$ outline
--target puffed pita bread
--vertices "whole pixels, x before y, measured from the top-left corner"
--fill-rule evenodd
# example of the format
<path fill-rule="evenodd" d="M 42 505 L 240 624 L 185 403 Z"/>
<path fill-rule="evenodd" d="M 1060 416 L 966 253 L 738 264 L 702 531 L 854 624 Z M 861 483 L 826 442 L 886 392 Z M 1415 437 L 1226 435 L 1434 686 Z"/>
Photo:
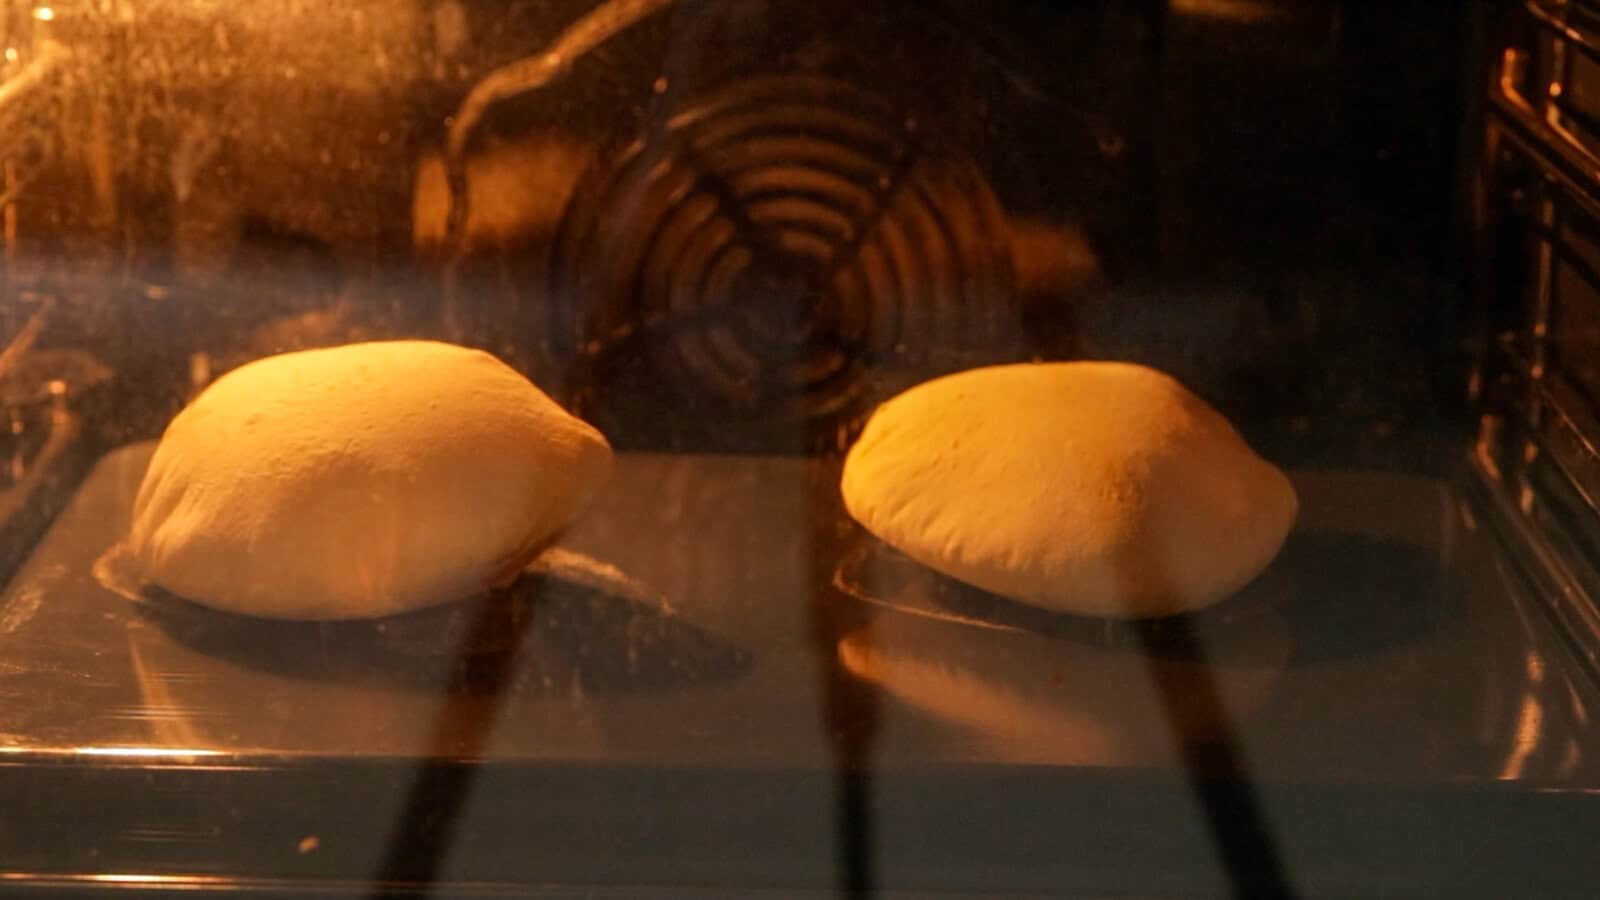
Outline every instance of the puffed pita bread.
<path fill-rule="evenodd" d="M 163 435 L 137 496 L 128 548 L 142 579 L 179 596 L 226 611 L 284 619 L 337 619 L 379 617 L 465 597 L 512 577 L 580 512 L 610 475 L 613 453 L 598 431 L 567 413 L 520 374 L 486 353 L 444 343 L 394 340 L 299 352 L 260 359 L 222 376 L 176 417 Z"/>
<path fill-rule="evenodd" d="M 1167 375 L 1139 365 L 1109 362 L 1000 365 L 946 376 L 912 388 L 879 407 L 846 458 L 841 487 L 847 511 L 873 534 L 925 566 L 991 592 L 1061 612 L 1115 618 L 1158 617 L 1204 608 L 1241 589 L 1266 567 L 1281 547 L 1297 513 L 1297 497 L 1285 474 L 1255 454 L 1223 416 Z"/>

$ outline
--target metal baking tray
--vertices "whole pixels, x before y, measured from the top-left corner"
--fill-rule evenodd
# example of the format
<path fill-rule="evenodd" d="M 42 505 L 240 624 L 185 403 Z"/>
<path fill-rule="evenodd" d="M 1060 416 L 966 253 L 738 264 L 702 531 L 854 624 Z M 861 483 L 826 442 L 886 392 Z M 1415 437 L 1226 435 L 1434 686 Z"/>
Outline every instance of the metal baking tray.
<path fill-rule="evenodd" d="M 531 573 L 500 609 L 481 600 L 381 623 L 270 624 L 220 615 L 166 597 L 132 601 L 97 582 L 94 566 L 121 537 L 152 445 L 139 444 L 103 457 L 0 598 L 0 796 L 40 805 L 63 825 L 0 834 L 9 867 L 49 881 L 117 867 L 167 878 L 303 878 L 321 885 L 444 879 L 480 882 L 828 884 L 848 863 L 839 845 L 844 785 L 865 793 L 878 881 L 904 887 L 1061 887 L 1238 888 L 1216 825 L 1219 810 L 1248 815 L 1305 889 L 1345 889 L 1387 870 L 1402 884 L 1482 888 L 1521 872 L 1500 854 L 1531 852 L 1544 879 L 1571 878 L 1588 854 L 1549 854 L 1570 841 L 1600 786 L 1592 712 L 1596 693 L 1470 501 L 1448 482 L 1379 472 L 1295 471 L 1303 513 L 1283 554 L 1249 591 L 1181 624 L 1101 626 L 1077 621 L 1003 629 L 936 614 L 947 586 L 869 539 L 840 513 L 833 466 L 790 458 L 622 454 L 614 483 L 560 547 L 609 567 L 637 589 L 617 592 Z M 425 863 L 395 856 L 410 829 L 438 843 L 439 816 L 452 821 L 453 849 Z M 1475 848 L 1492 874 L 1454 863 L 1451 848 Z"/>

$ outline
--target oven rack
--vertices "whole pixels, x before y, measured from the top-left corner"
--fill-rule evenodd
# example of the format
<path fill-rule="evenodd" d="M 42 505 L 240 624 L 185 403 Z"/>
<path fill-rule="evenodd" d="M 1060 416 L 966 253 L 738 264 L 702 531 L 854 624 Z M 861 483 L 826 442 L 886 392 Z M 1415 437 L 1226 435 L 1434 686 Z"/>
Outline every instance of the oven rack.
<path fill-rule="evenodd" d="M 1600 446 L 1594 438 L 1600 431 L 1600 419 L 1574 396 L 1572 384 L 1559 373 L 1543 372 L 1522 350 L 1515 335 L 1502 335 L 1495 345 L 1499 363 L 1495 401 L 1486 404 L 1477 440 L 1471 452 L 1472 469 L 1478 476 L 1481 503 L 1523 572 L 1539 587 L 1539 594 L 1590 677 L 1600 681 Z"/>
<path fill-rule="evenodd" d="M 1600 4 L 1588 0 L 1524 0 L 1520 5 L 1521 20 L 1511 23 L 1512 46 L 1504 48 L 1492 94 L 1496 107 L 1531 127 L 1550 146 L 1580 166 L 1592 177 L 1600 178 Z"/>
<path fill-rule="evenodd" d="M 1484 174 L 1477 191 L 1483 326 L 1492 339 L 1473 379 L 1481 415 L 1470 462 L 1485 490 L 1482 504 L 1526 574 L 1540 587 L 1550 612 L 1593 677 L 1600 678 L 1600 5 L 1528 0 L 1513 10 L 1504 47 L 1489 84 L 1490 111 L 1485 128 Z"/>

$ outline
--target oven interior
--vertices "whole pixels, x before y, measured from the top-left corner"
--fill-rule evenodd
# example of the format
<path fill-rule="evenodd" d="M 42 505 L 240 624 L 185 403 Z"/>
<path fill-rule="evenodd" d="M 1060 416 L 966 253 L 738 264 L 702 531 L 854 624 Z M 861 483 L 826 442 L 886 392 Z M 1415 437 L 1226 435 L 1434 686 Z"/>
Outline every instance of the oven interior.
<path fill-rule="evenodd" d="M 367 0 L 332 6 L 289 0 L 0 0 L 0 438 L 0 794 L 41 816 L 26 832 L 0 827 L 5 883 L 49 889 L 463 890 L 676 896 L 685 891 L 1350 895 L 1380 891 L 1564 892 L 1594 876 L 1582 838 L 1600 819 L 1593 709 L 1600 644 L 1600 114 L 1600 15 L 1585 2 L 1254 0 L 856 4 L 775 0 Z M 530 577 L 510 610 L 469 603 L 369 625 L 275 625 L 126 600 L 95 578 L 165 423 L 217 375 L 271 353 L 393 337 L 431 337 L 491 350 L 605 433 L 620 453 L 615 483 L 559 546 L 621 572 L 625 588 Z M 1295 481 L 1303 516 L 1279 560 L 1240 597 L 1174 624 L 981 630 L 918 612 L 957 599 L 851 524 L 837 500 L 838 462 L 877 403 L 928 378 L 993 362 L 1128 359 L 1170 372 L 1214 405 Z"/>

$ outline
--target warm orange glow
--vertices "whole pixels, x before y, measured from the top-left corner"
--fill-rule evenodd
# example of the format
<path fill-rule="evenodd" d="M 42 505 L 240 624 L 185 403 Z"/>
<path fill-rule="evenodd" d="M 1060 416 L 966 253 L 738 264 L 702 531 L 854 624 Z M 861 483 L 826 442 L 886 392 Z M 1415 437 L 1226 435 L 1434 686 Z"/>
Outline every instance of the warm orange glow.
<path fill-rule="evenodd" d="M 65 884 L 113 884 L 166 886 L 181 889 L 190 889 L 202 886 L 231 886 L 237 884 L 233 879 L 223 876 L 206 876 L 186 875 L 180 876 L 125 873 L 58 875 L 24 871 L 0 872 L 0 882 L 33 882 L 44 881 Z"/>
<path fill-rule="evenodd" d="M 116 884 L 164 886 L 183 889 L 214 885 L 221 886 L 234 884 L 234 880 L 224 876 L 208 876 L 186 875 L 181 876 L 126 873 L 107 873 L 60 876 L 59 881 L 70 883 Z M 36 872 L 0 872 L 0 881 L 32 881 L 42 877 Z"/>
<path fill-rule="evenodd" d="M 1285 11 L 1267 0 L 1170 0 L 1171 12 L 1190 16 L 1231 20 L 1251 24 L 1282 18 L 1286 15 Z"/>
<path fill-rule="evenodd" d="M 33 17 L 40 21 L 51 21 L 55 19 L 55 12 L 52 7 L 44 6 L 33 9 Z"/>
<path fill-rule="evenodd" d="M 1543 705 L 1534 689 L 1543 683 L 1545 671 L 1544 660 L 1535 652 L 1529 652 L 1525 660 L 1525 670 L 1530 688 L 1523 696 L 1519 710 L 1512 750 L 1503 765 L 1500 777 L 1507 780 L 1515 780 L 1522 777 L 1528 760 L 1542 742 L 1544 717 Z"/>
<path fill-rule="evenodd" d="M 35 747 L 8 745 L 0 747 L 0 755 L 17 755 L 67 753 L 79 756 L 94 757 L 187 761 L 202 758 L 226 756 L 225 751 L 185 747 L 125 746 Z"/>
<path fill-rule="evenodd" d="M 1516 780 L 1522 777 L 1529 758 L 1541 743 L 1543 722 L 1543 707 L 1535 694 L 1529 693 L 1522 698 L 1512 748 L 1502 768 L 1500 778 L 1506 780 Z"/>
<path fill-rule="evenodd" d="M 84 756 L 138 758 L 157 758 L 180 759 L 203 757 L 212 757 L 224 755 L 222 751 L 192 748 L 175 748 L 128 746 L 100 746 L 98 747 L 79 747 L 70 749 L 73 754 Z"/>

